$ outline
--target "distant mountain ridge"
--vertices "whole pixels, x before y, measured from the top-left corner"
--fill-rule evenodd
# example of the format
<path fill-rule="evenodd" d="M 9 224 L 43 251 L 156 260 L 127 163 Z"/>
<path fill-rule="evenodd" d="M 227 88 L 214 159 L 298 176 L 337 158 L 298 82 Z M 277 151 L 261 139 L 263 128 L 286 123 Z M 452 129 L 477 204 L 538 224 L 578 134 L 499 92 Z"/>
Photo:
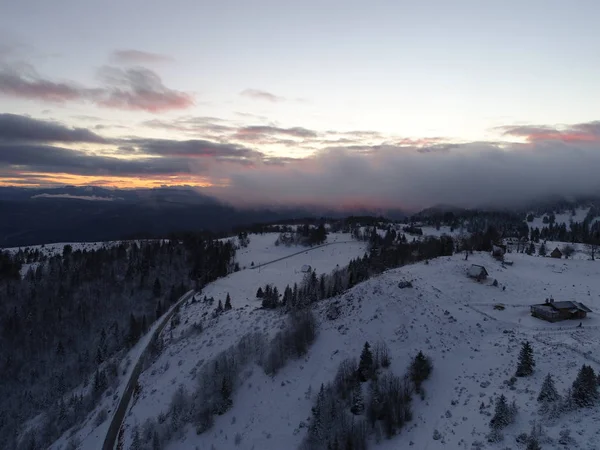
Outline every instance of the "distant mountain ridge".
<path fill-rule="evenodd" d="M 222 202 L 191 187 L 164 187 L 149 189 L 113 189 L 91 186 L 83 187 L 65 186 L 45 188 L 0 187 L 0 247 L 22 246 L 56 242 L 80 242 L 124 239 L 134 237 L 164 237 L 174 232 L 194 231 L 227 232 L 236 227 L 253 224 L 308 217 L 343 217 L 350 213 L 356 215 L 384 215 L 398 219 L 404 217 L 403 211 L 396 210 L 367 209 L 344 211 L 320 207 L 306 206 L 240 208 Z"/>

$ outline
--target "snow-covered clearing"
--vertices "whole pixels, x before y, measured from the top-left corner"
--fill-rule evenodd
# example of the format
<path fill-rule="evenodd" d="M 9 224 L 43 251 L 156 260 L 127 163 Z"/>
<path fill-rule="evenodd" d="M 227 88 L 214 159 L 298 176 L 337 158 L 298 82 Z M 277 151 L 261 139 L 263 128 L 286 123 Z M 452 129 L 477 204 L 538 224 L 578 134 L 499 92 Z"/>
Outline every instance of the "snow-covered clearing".
<path fill-rule="evenodd" d="M 199 449 L 296 449 L 306 434 L 306 426 L 319 385 L 332 381 L 342 359 L 359 356 L 364 342 L 385 341 L 391 351 L 393 373 L 402 374 L 418 350 L 433 358 L 434 370 L 431 379 L 425 382 L 426 400 L 414 399 L 414 419 L 394 439 L 371 444 L 371 448 L 428 450 L 443 449 L 471 449 L 474 442 L 481 441 L 490 449 L 518 448 L 514 437 L 523 432 L 529 432 L 534 419 L 543 424 L 547 440 L 541 444 L 544 449 L 565 448 L 557 443 L 560 430 L 568 427 L 581 449 L 600 449 L 600 409 L 567 413 L 555 421 L 544 420 L 537 412 L 537 395 L 546 373 L 552 373 L 561 393 L 572 383 L 583 362 L 599 370 L 600 320 L 595 312 L 583 321 L 583 328 L 575 328 L 578 322 L 549 323 L 530 317 L 529 305 L 549 299 L 581 301 L 594 311 L 600 311 L 600 264 L 582 259 L 562 260 L 512 253 L 513 266 L 504 267 L 487 254 L 473 254 L 467 261 L 459 254 L 392 270 L 361 284 L 341 296 L 316 305 L 320 334 L 304 360 L 292 360 L 276 375 L 268 378 L 260 367 L 249 367 L 233 397 L 233 408 L 217 418 L 212 429 L 198 436 L 191 425 L 166 447 L 171 450 Z M 166 349 L 140 377 L 141 392 L 126 418 L 126 448 L 130 441 L 132 427 L 167 410 L 174 392 L 183 384 L 190 392 L 198 385 L 194 375 L 200 366 L 253 330 L 274 335 L 285 320 L 279 311 L 262 310 L 254 296 L 258 287 L 272 282 L 280 289 L 303 278 L 299 268 L 307 263 L 324 273 L 363 253 L 365 244 L 356 242 L 364 247 L 342 244 L 319 248 L 256 270 L 242 270 L 207 286 L 194 303 L 188 302 L 181 310 L 181 324 L 164 330 Z M 504 430 L 505 441 L 493 445 L 486 441 L 494 399 L 502 393 L 520 407 L 516 422 Z M 251 235 L 245 261 L 263 262 L 295 251 L 289 248 L 268 247 L 273 237 Z M 524 339 L 532 342 L 537 367 L 533 376 L 518 379 L 513 390 L 505 382 L 514 375 L 519 347 Z M 466 270 L 472 263 L 484 265 L 489 273 L 488 280 L 480 283 L 466 277 Z M 233 309 L 213 318 L 211 314 L 218 301 L 231 294 Z M 341 310 L 340 317 L 329 321 L 325 311 L 334 302 Z M 399 289 L 399 281 L 412 280 L 413 288 Z M 201 301 L 205 295 L 216 299 L 213 305 Z M 204 330 L 199 332 L 193 325 L 202 322 Z M 434 431 L 438 430 L 442 438 L 433 440 Z M 96 448 L 85 441 L 82 448 Z M 493 308 L 502 303 L 504 310 Z"/>
<path fill-rule="evenodd" d="M 363 255 L 366 250 L 366 243 L 353 240 L 349 233 L 328 233 L 326 243 L 344 243 L 330 246 L 328 251 L 313 250 L 309 247 L 296 246 L 274 245 L 280 233 L 265 233 L 249 235 L 250 243 L 247 248 L 241 248 L 236 251 L 236 260 L 239 264 L 241 269 L 250 268 L 252 264 L 258 265 L 300 252 L 304 250 L 308 258 L 294 258 L 293 263 L 298 270 L 304 264 L 310 264 L 313 260 L 318 273 L 331 271 L 340 260 L 345 264 L 352 258 Z M 346 255 L 354 255 L 347 259 Z M 317 263 L 324 266 L 320 268 Z M 237 243 L 237 238 L 233 238 Z"/>
<path fill-rule="evenodd" d="M 581 223 L 585 219 L 591 209 L 589 207 L 585 208 L 576 208 L 574 217 L 571 210 L 559 213 L 555 213 L 555 223 L 559 225 L 564 223 L 568 228 L 570 222 Z M 541 229 L 549 224 L 543 224 L 543 219 L 547 216 L 546 214 L 539 217 L 534 217 L 533 222 L 527 222 L 531 230 L 537 228 Z"/>

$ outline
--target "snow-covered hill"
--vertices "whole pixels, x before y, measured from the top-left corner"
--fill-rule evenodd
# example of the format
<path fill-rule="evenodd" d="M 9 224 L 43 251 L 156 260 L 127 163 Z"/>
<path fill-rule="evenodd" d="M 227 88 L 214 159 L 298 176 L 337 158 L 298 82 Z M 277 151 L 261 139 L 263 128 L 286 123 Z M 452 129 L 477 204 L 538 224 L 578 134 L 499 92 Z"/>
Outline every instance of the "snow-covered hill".
<path fill-rule="evenodd" d="M 544 377 L 551 372 L 561 392 L 570 387 L 582 363 L 590 364 L 597 372 L 600 368 L 600 318 L 593 312 L 579 329 L 573 322 L 546 323 L 530 316 L 529 305 L 549 299 L 582 301 L 594 311 L 600 311 L 600 263 L 584 260 L 560 260 L 511 253 L 515 265 L 504 268 L 487 254 L 473 254 L 467 262 L 461 254 L 392 270 L 361 284 L 338 297 L 315 305 L 319 335 L 304 359 L 292 360 L 274 376 L 267 376 L 261 367 L 250 364 L 244 370 L 233 397 L 233 408 L 216 418 L 213 427 L 199 436 L 190 424 L 167 443 L 167 449 L 296 449 L 302 442 L 319 387 L 334 380 L 340 362 L 349 357 L 358 357 L 365 342 L 386 341 L 392 357 L 390 370 L 402 375 L 419 349 L 433 360 L 433 375 L 425 383 L 426 397 L 413 402 L 414 419 L 393 439 L 370 443 L 371 448 L 454 449 L 488 448 L 493 449 L 518 448 L 516 436 L 530 431 L 534 420 L 542 425 L 545 435 L 541 442 L 544 449 L 566 448 L 557 442 L 561 431 L 568 428 L 579 449 L 600 449 L 600 408 L 569 412 L 552 421 L 540 416 L 536 399 Z M 303 249 L 274 247 L 275 235 L 250 235 L 250 245 L 238 253 L 238 262 L 247 268 L 210 284 L 181 310 L 179 322 L 163 331 L 164 350 L 140 377 L 140 389 L 125 420 L 125 449 L 130 445 L 134 428 L 143 431 L 146 419 L 156 419 L 167 410 L 180 385 L 189 393 L 198 387 L 198 373 L 219 353 L 235 345 L 245 335 L 255 331 L 272 337 L 287 320 L 280 311 L 259 309 L 260 301 L 255 298 L 256 290 L 269 282 L 280 289 L 302 280 L 301 266 L 309 263 L 320 273 L 326 273 L 365 253 L 364 242 L 339 243 L 311 250 L 254 270 L 248 265 L 279 259 Z M 494 401 L 501 393 L 519 406 L 516 422 L 504 430 L 504 442 L 488 443 L 486 439 Z M 531 341 L 537 366 L 533 376 L 518 379 L 512 388 L 507 384 L 515 371 L 519 348 L 523 340 Z M 473 263 L 485 265 L 490 275 L 482 284 L 466 277 L 467 268 Z M 206 297 L 224 301 L 229 292 L 233 308 L 213 318 L 215 305 L 202 301 Z M 81 449 L 96 448 L 93 442 L 83 440 Z M 400 289 L 398 282 L 410 280 L 413 287 Z M 346 236 L 330 236 L 330 240 L 346 241 Z M 332 304 L 339 313 L 331 316 Z"/>

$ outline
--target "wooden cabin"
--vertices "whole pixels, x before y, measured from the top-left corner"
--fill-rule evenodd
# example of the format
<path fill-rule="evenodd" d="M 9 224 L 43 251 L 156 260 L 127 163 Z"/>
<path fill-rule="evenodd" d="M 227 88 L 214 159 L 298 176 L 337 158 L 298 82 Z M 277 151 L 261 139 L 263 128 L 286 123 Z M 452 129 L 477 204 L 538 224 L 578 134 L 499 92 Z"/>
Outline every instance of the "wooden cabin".
<path fill-rule="evenodd" d="M 530 307 L 531 315 L 538 318 L 551 322 L 570 320 L 583 319 L 587 317 L 587 313 L 592 312 L 589 308 L 580 302 L 570 301 L 564 301 L 556 302 L 551 299 L 545 301 L 545 303 L 533 305 Z"/>

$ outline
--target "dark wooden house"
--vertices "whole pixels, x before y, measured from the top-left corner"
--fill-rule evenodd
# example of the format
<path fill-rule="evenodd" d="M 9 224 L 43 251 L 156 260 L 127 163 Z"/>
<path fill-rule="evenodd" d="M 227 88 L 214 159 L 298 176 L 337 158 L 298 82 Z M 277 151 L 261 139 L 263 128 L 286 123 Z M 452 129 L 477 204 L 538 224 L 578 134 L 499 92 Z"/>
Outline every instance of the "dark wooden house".
<path fill-rule="evenodd" d="M 530 306 L 530 310 L 532 316 L 551 322 L 567 320 L 582 319 L 587 317 L 587 313 L 592 312 L 589 308 L 580 302 L 570 301 L 564 301 L 556 302 L 551 299 L 544 303 Z"/>
<path fill-rule="evenodd" d="M 560 259 L 562 258 L 562 252 L 557 247 L 551 252 L 550 256 L 553 258 Z"/>

